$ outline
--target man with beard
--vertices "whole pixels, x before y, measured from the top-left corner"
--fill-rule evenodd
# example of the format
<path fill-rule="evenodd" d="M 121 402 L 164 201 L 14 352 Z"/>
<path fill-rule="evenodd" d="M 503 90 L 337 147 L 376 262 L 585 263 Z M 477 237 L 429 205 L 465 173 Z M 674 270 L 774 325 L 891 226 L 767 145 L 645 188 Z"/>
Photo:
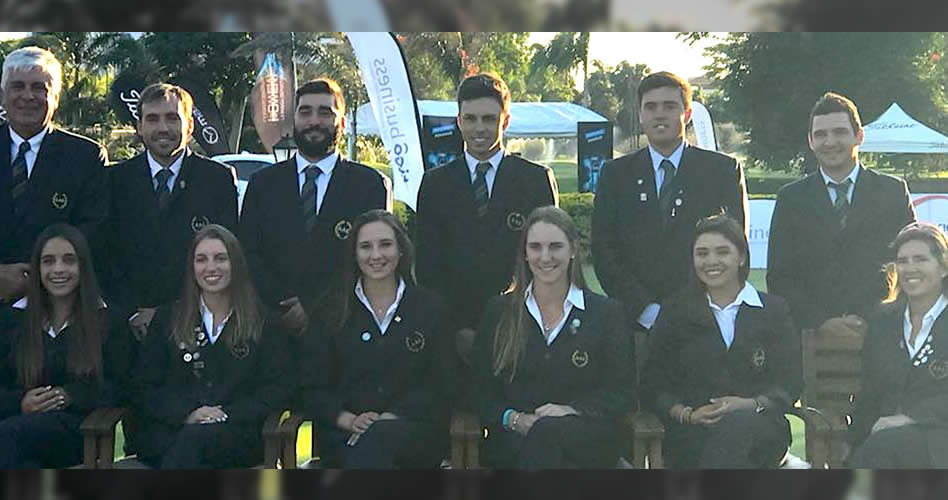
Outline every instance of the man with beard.
<path fill-rule="evenodd" d="M 297 89 L 294 122 L 294 138 L 299 152 L 292 158 L 257 172 L 252 176 L 246 191 L 240 224 L 240 238 L 245 249 L 258 291 L 264 304 L 279 309 L 283 326 L 297 333 L 304 330 L 315 302 L 326 289 L 334 274 L 341 269 L 343 248 L 356 216 L 371 209 L 392 210 L 392 182 L 381 173 L 367 166 L 343 159 L 335 148 L 345 124 L 345 103 L 340 86 L 331 79 L 323 78 L 305 83 Z"/>
<path fill-rule="evenodd" d="M 108 169 L 112 196 L 109 224 L 109 265 L 105 288 L 112 307 L 121 311 L 139 337 L 146 333 L 157 306 L 173 301 L 180 293 L 189 246 L 195 232 L 211 222 L 235 231 L 237 224 L 237 200 L 234 176 L 231 168 L 189 150 L 188 145 L 194 126 L 192 115 L 193 98 L 186 90 L 170 84 L 156 83 L 144 88 L 139 98 L 137 131 L 146 148 L 144 153 Z"/>

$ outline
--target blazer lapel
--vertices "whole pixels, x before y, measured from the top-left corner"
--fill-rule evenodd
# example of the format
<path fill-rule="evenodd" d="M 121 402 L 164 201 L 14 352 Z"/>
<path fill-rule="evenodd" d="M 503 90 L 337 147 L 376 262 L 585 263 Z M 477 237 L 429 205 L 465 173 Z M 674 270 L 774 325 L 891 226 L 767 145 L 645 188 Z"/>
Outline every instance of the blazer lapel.
<path fill-rule="evenodd" d="M 328 184 L 318 213 L 317 218 L 323 220 L 336 221 L 338 214 L 342 212 L 342 208 L 345 203 L 346 186 L 348 182 L 349 170 L 348 162 L 344 160 L 339 156 L 331 174 L 330 182 Z"/>
<path fill-rule="evenodd" d="M 0 126 L 0 180 L 5 180 L 11 177 L 10 169 L 12 160 L 10 156 L 11 141 L 9 125 Z"/>
<path fill-rule="evenodd" d="M 459 205 L 458 212 L 473 221 L 477 219 L 474 201 L 473 185 L 470 178 L 470 172 L 467 166 L 466 157 L 462 155 L 454 162 L 444 167 L 451 169 L 451 177 L 455 186 L 456 194 L 456 200 Z M 495 187 L 498 185 L 495 178 Z"/>
<path fill-rule="evenodd" d="M 876 195 L 878 188 L 877 178 L 876 174 L 860 166 L 860 172 L 857 178 L 853 191 L 850 210 L 847 216 L 847 221 L 846 232 L 853 230 L 868 219 L 872 212 L 872 208 L 873 200 L 877 199 Z"/>
<path fill-rule="evenodd" d="M 190 151 L 185 151 L 182 161 L 181 167 L 177 176 L 173 187 L 168 205 L 169 210 L 184 193 L 189 189 L 193 189 L 190 185 L 194 176 L 193 172 L 194 168 L 193 164 L 191 160 L 191 155 Z"/>
<path fill-rule="evenodd" d="M 814 220 L 818 220 L 834 233 L 839 231 L 839 222 L 829 196 L 827 188 L 823 181 L 822 175 L 818 171 L 813 174 L 809 175 L 806 181 L 806 191 L 808 200 L 805 203 L 804 209 L 809 209 L 813 216 Z"/>

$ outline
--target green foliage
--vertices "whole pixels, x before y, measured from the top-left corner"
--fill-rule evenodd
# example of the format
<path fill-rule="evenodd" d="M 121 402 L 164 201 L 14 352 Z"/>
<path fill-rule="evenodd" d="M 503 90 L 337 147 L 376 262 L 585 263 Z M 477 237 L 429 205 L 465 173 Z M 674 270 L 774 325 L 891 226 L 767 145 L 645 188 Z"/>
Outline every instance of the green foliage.
<path fill-rule="evenodd" d="M 619 139 L 628 138 L 634 133 L 639 133 L 637 93 L 638 86 L 644 77 L 651 72 L 648 66 L 643 64 L 632 65 L 626 61 L 622 61 L 615 67 L 605 65 L 602 61 L 596 60 L 593 63 L 594 70 L 590 75 L 586 84 L 589 108 L 606 117 L 615 123 L 619 129 L 620 135 Z"/>
<path fill-rule="evenodd" d="M 591 232 L 592 216 L 594 204 L 594 195 L 591 193 L 560 193 L 559 200 L 559 206 L 571 216 L 576 224 L 580 237 L 580 256 L 584 262 L 588 260 L 591 252 Z"/>
<path fill-rule="evenodd" d="M 929 33 L 738 33 L 730 34 L 724 42 L 708 49 L 714 61 L 709 67 L 709 75 L 721 81 L 722 94 L 712 107 L 716 120 L 723 122 L 733 121 L 750 134 L 746 149 L 752 163 L 783 170 L 801 166 L 808 154 L 807 133 L 809 111 L 818 98 L 827 91 L 839 92 L 852 99 L 858 105 L 864 124 L 874 120 L 893 102 L 898 102 L 910 115 L 929 123 L 946 123 L 945 110 L 935 105 L 943 96 L 944 66 L 931 60 L 932 50 L 944 44 L 942 35 Z"/>

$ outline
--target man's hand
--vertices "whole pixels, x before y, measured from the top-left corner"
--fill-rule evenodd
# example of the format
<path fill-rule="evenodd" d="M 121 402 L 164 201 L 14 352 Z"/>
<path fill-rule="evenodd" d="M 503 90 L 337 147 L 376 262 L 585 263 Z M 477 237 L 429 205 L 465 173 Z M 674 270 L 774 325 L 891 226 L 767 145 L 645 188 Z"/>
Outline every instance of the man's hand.
<path fill-rule="evenodd" d="M 13 299 L 21 297 L 25 294 L 28 282 L 28 274 L 30 270 L 30 265 L 26 263 L 15 263 L 11 264 L 0 264 L 0 299 L 6 298 Z"/>
<path fill-rule="evenodd" d="M 722 402 L 707 404 L 695 409 L 690 416 L 690 423 L 702 425 L 712 425 L 718 422 L 729 410 L 728 403 L 722 401 Z"/>
<path fill-rule="evenodd" d="M 876 421 L 871 430 L 872 433 L 887 429 L 900 427 L 905 425 L 909 425 L 917 423 L 910 417 L 903 414 L 896 414 L 898 415 L 893 415 L 881 417 Z"/>
<path fill-rule="evenodd" d="M 818 333 L 825 335 L 837 335 L 855 337 L 864 337 L 868 328 L 866 322 L 859 316 L 850 314 L 828 319 L 818 328 Z"/>
<path fill-rule="evenodd" d="M 155 315 L 156 308 L 138 308 L 137 312 L 129 318 L 129 325 L 137 340 L 141 341 L 146 337 L 148 328 Z"/>
<path fill-rule="evenodd" d="M 64 391 L 60 388 L 49 386 L 42 386 L 27 391 L 21 401 L 21 409 L 22 413 L 26 414 L 43 412 L 57 410 L 64 408 L 67 403 L 67 398 Z"/>
<path fill-rule="evenodd" d="M 281 322 L 285 328 L 295 331 L 301 331 L 306 328 L 308 321 L 308 317 L 298 297 L 295 296 L 284 300 L 279 303 L 280 307 L 285 311 L 281 316 Z"/>

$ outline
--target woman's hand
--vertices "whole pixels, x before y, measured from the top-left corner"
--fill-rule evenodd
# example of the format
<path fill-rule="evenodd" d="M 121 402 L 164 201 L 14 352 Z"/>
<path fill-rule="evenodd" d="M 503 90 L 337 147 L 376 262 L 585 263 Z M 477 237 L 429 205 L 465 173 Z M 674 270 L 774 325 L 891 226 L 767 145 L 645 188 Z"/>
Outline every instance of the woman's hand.
<path fill-rule="evenodd" d="M 202 424 L 221 423 L 226 421 L 228 417 L 226 413 L 222 410 L 220 405 L 215 406 L 203 406 L 196 409 L 189 414 L 185 421 L 186 424 Z"/>
<path fill-rule="evenodd" d="M 721 403 L 725 406 L 724 414 L 730 413 L 734 411 L 743 410 L 756 409 L 757 405 L 757 401 L 752 398 L 743 398 L 735 396 L 720 396 L 722 397 L 710 398 L 710 403 L 715 404 Z"/>
<path fill-rule="evenodd" d="M 693 410 L 689 417 L 689 423 L 703 425 L 712 425 L 716 423 L 729 411 L 727 402 L 721 401 L 704 405 Z"/>
<path fill-rule="evenodd" d="M 898 415 L 893 415 L 881 417 L 876 421 L 871 430 L 871 434 L 885 429 L 900 427 L 917 423 L 910 417 L 903 414 L 896 414 Z"/>
<path fill-rule="evenodd" d="M 356 415 L 352 422 L 350 430 L 351 432 L 360 433 L 360 434 L 366 432 L 373 423 L 379 420 L 380 416 L 377 412 L 366 412 Z"/>
<path fill-rule="evenodd" d="M 49 386 L 41 386 L 27 391 L 24 395 L 21 401 L 21 411 L 25 414 L 44 412 L 63 409 L 67 404 L 67 397 L 65 393 L 61 388 Z"/>
<path fill-rule="evenodd" d="M 395 420 L 399 418 L 397 415 L 391 412 L 386 411 L 386 412 L 381 413 L 378 418 L 378 420 Z"/>
<path fill-rule="evenodd" d="M 511 430 L 520 434 L 526 436 L 536 421 L 542 418 L 535 414 L 520 412 L 512 417 L 510 426 Z"/>
<path fill-rule="evenodd" d="M 547 403 L 537 408 L 534 413 L 537 417 L 558 417 L 570 415 L 579 415 L 579 412 L 569 405 L 562 405 L 551 403 Z"/>

